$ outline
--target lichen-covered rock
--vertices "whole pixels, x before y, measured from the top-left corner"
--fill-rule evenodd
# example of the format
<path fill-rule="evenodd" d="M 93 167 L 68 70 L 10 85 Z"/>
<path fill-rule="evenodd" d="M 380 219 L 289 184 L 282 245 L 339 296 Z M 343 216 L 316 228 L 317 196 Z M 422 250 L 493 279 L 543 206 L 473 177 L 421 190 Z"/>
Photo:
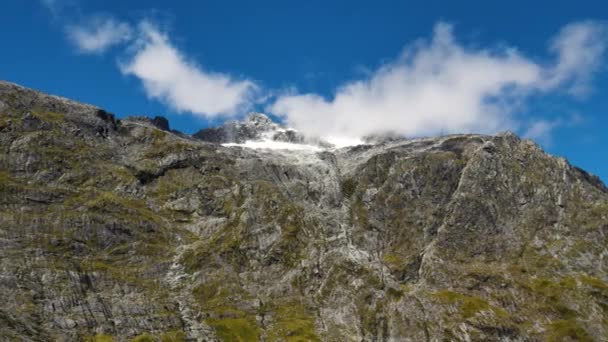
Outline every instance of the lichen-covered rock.
<path fill-rule="evenodd" d="M 341 149 L 289 151 L 226 147 L 170 131 L 164 121 L 135 118 L 117 120 L 105 110 L 0 82 L 0 301 L 0 340 L 179 341 L 487 341 L 607 341 L 608 337 L 608 189 L 595 177 L 543 152 L 539 147 L 508 132 L 494 136 L 460 135 L 423 139 L 380 139 L 371 144 Z M 250 127 L 275 125 L 262 119 L 256 124 L 231 124 L 255 135 Z"/>

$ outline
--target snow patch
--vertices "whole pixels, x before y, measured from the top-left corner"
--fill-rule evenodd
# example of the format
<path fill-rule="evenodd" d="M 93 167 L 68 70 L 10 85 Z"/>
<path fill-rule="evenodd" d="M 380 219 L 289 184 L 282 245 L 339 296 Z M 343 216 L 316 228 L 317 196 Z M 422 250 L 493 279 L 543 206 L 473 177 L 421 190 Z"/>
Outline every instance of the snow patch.
<path fill-rule="evenodd" d="M 249 140 L 242 144 L 236 143 L 226 143 L 221 145 L 227 147 L 236 146 L 249 148 L 254 149 L 260 149 L 283 150 L 291 150 L 310 151 L 315 152 L 324 150 L 321 147 L 312 145 L 291 143 L 288 142 L 276 141 L 268 139 L 261 140 Z"/>
<path fill-rule="evenodd" d="M 366 143 L 360 138 L 342 137 L 334 136 L 330 136 L 325 138 L 322 140 L 326 141 L 334 146 L 334 148 L 340 148 L 361 145 Z"/>

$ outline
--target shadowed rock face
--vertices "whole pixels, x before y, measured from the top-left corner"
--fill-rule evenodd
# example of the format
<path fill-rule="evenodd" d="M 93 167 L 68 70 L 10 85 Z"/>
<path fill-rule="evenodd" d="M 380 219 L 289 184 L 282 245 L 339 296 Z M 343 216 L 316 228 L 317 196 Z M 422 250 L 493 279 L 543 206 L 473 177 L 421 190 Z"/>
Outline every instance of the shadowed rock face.
<path fill-rule="evenodd" d="M 508 133 L 493 136 L 461 135 L 412 140 L 386 139 L 379 143 L 320 152 L 261 150 L 222 146 L 172 132 L 152 120 L 117 119 L 100 109 L 0 82 L 0 302 L 0 340 L 75 340 L 91 338 L 125 341 L 138 337 L 174 341 L 438 341 L 442 340 L 563 341 L 608 339 L 608 191 L 597 178 L 543 152 L 537 145 Z M 252 132 L 247 124 L 233 124 L 244 138 Z M 202 140 L 224 142 L 223 137 Z M 254 127 L 275 125 L 265 121 Z"/>

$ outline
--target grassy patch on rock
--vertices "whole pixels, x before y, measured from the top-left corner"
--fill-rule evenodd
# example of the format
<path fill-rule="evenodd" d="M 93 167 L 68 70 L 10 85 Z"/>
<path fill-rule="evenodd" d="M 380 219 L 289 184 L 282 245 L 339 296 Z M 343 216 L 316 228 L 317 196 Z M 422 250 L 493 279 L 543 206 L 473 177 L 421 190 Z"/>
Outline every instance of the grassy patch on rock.
<path fill-rule="evenodd" d="M 252 318 L 242 317 L 228 317 L 224 318 L 211 318 L 206 320 L 206 323 L 213 327 L 218 338 L 222 341 L 246 342 L 251 341 L 258 341 L 259 337 L 260 331 Z"/>
<path fill-rule="evenodd" d="M 437 292 L 433 293 L 433 297 L 437 299 L 440 303 L 450 305 L 457 305 L 461 316 L 465 319 L 473 317 L 482 311 L 491 312 L 498 317 L 505 318 L 509 316 L 507 312 L 503 309 L 490 304 L 483 298 L 471 296 L 449 290 L 442 290 Z"/>
<path fill-rule="evenodd" d="M 287 301 L 273 307 L 273 315 L 275 322 L 268 331 L 268 341 L 282 341 L 293 342 L 320 341 L 316 331 L 313 317 L 303 304 L 296 300 L 292 301 Z"/>

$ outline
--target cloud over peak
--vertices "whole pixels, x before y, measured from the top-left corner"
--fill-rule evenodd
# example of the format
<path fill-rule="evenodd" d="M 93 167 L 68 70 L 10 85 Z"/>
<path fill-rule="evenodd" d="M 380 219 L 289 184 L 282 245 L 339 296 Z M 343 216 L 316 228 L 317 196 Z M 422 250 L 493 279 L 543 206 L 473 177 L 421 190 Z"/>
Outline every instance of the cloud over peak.
<path fill-rule="evenodd" d="M 135 52 L 125 62 L 121 63 L 121 70 L 124 74 L 136 76 L 143 82 L 147 94 L 151 97 L 162 101 L 174 109 L 181 112 L 185 111 L 205 116 L 226 115 L 235 114 L 249 106 L 253 100 L 257 87 L 253 81 L 247 80 L 237 80 L 225 74 L 206 71 L 200 66 L 189 60 L 171 44 L 167 36 L 161 32 L 150 22 L 144 21 L 139 26 L 139 39 L 134 45 Z"/>
<path fill-rule="evenodd" d="M 336 136 L 355 137 L 390 132 L 412 136 L 433 135 L 450 133 L 479 132 L 491 133 L 506 129 L 517 129 L 522 124 L 515 114 L 522 102 L 530 95 L 563 89 L 577 93 L 586 88 L 592 74 L 596 70 L 604 50 L 604 25 L 593 22 L 584 22 L 566 26 L 551 43 L 551 50 L 556 56 L 556 62 L 550 65 L 539 64 L 525 57 L 514 48 L 504 48 L 500 50 L 474 49 L 466 48 L 455 40 L 452 26 L 445 23 L 438 23 L 435 27 L 432 39 L 408 46 L 398 58 L 374 71 L 369 78 L 343 84 L 337 88 L 332 97 L 327 99 L 317 94 L 291 94 L 280 96 L 267 108 L 273 113 L 283 116 L 289 124 L 309 134 L 321 136 Z"/>

